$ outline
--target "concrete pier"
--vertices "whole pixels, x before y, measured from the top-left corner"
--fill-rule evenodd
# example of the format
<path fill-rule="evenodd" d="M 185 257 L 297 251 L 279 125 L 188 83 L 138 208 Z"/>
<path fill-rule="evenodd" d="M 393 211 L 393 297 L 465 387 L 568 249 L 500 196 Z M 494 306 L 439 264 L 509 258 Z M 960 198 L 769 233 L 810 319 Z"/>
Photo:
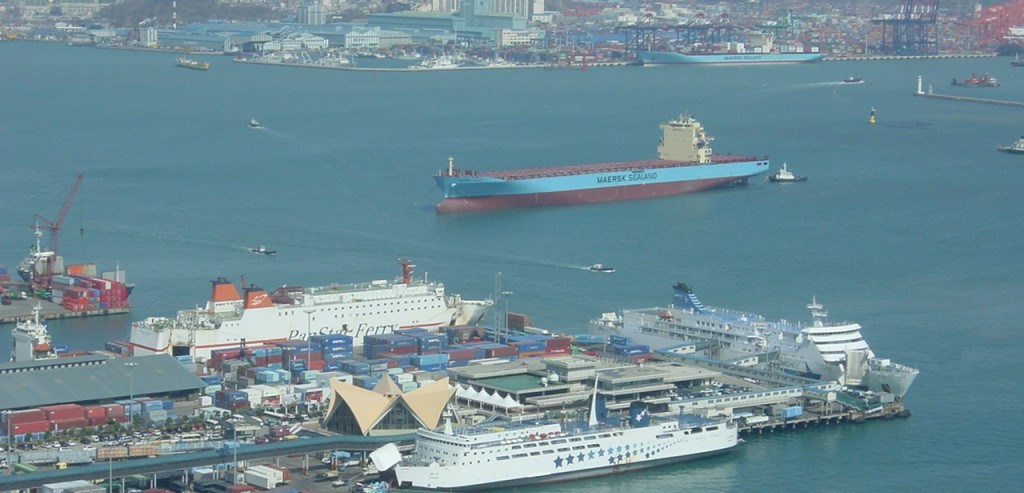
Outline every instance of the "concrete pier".
<path fill-rule="evenodd" d="M 1018 107 L 1024 107 L 1024 102 L 991 99 L 959 96 L 934 94 L 930 85 L 927 92 L 924 91 L 922 86 L 923 84 L 922 77 L 919 76 L 915 96 L 923 97 L 927 98 L 966 102 L 989 104 Z"/>

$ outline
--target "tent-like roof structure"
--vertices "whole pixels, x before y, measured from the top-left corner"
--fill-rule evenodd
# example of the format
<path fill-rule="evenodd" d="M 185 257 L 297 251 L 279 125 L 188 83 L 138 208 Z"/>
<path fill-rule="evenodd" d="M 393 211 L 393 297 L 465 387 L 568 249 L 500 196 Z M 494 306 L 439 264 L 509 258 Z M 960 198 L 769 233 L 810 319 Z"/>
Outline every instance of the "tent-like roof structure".
<path fill-rule="evenodd" d="M 447 377 L 407 393 L 403 393 L 390 377 L 381 379 L 374 390 L 368 390 L 337 380 L 330 382 L 330 405 L 323 422 L 329 422 L 334 414 L 346 407 L 350 410 L 362 434 L 366 435 L 391 411 L 397 406 L 404 406 L 415 418 L 419 425 L 431 429 L 437 428 L 444 408 L 455 394 L 456 390 L 450 386 Z"/>

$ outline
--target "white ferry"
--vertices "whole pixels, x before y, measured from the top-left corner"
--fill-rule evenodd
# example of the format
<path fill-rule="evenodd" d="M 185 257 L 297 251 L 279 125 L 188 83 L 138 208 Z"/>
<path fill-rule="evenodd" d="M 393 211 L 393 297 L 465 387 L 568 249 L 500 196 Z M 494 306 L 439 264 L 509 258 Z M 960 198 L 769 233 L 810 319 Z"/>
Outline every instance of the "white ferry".
<path fill-rule="evenodd" d="M 179 311 L 175 318 L 153 317 L 133 323 L 129 343 L 135 356 L 154 354 L 190 355 L 201 360 L 207 358 L 214 349 L 238 346 L 242 342 L 250 346 L 287 340 L 305 340 L 309 334 L 346 334 L 352 336 L 355 346 L 362 346 L 363 336 L 390 333 L 400 329 L 421 328 L 431 331 L 450 325 L 467 325 L 477 323 L 492 304 L 491 300 L 464 300 L 458 295 L 445 295 L 444 284 L 412 279 L 414 264 L 401 258 L 402 278 L 391 281 L 380 280 L 357 284 L 336 284 L 320 287 L 284 286 L 270 293 L 254 286 L 244 287 L 242 297 L 231 282 L 221 277 L 213 282 L 211 296 L 205 307 Z"/>
<path fill-rule="evenodd" d="M 826 323 L 827 313 L 815 299 L 806 307 L 812 311 L 813 323 L 809 326 L 801 326 L 784 320 L 772 321 L 760 315 L 704 306 L 691 289 L 681 282 L 674 286 L 673 304 L 668 307 L 625 310 L 621 313 L 605 313 L 591 324 L 594 332 L 629 337 L 633 343 L 647 344 L 662 348 L 685 341 L 712 342 L 708 356 L 721 361 L 762 367 L 808 378 L 826 381 L 839 381 L 845 385 L 866 387 L 872 390 L 888 392 L 902 398 L 918 374 L 918 370 L 876 357 L 860 332 L 861 326 L 856 323 Z"/>
<path fill-rule="evenodd" d="M 592 405 L 590 423 L 568 422 L 501 423 L 454 430 L 448 425 L 443 431 L 418 430 L 415 451 L 407 458 L 401 458 L 393 443 L 370 454 L 378 469 L 384 471 L 392 469 L 398 488 L 443 491 L 471 491 L 541 484 L 617 474 L 707 457 L 729 451 L 739 443 L 737 425 L 730 421 L 716 421 L 689 415 L 651 416 L 643 407 L 611 425 L 599 423 Z"/>

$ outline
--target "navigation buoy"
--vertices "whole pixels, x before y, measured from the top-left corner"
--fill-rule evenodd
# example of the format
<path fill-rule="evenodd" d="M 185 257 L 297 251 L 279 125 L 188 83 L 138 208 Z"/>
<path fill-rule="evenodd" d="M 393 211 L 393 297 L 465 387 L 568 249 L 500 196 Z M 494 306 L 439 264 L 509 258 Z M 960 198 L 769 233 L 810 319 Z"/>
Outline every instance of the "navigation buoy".
<path fill-rule="evenodd" d="M 871 107 L 870 111 L 869 122 L 871 124 L 876 124 L 875 108 Z"/>

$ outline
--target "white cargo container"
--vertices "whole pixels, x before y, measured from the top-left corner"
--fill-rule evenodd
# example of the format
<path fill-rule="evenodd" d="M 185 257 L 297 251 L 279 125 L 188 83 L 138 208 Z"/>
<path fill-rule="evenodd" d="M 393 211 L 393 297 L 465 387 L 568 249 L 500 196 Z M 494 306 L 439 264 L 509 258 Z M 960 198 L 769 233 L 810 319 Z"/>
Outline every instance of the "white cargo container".
<path fill-rule="evenodd" d="M 276 487 L 277 483 L 273 477 L 250 468 L 244 472 L 244 482 L 255 487 L 265 489 L 272 489 Z"/>
<path fill-rule="evenodd" d="M 264 475 L 273 479 L 275 483 L 279 484 L 284 482 L 284 476 L 282 471 L 262 465 L 257 466 L 253 466 L 248 469 L 247 473 L 256 472 Z"/>
<path fill-rule="evenodd" d="M 73 481 L 57 483 L 44 484 L 39 488 L 40 493 L 62 493 L 69 488 L 85 486 L 95 486 L 88 481 L 82 480 L 76 480 L 78 481 Z"/>

